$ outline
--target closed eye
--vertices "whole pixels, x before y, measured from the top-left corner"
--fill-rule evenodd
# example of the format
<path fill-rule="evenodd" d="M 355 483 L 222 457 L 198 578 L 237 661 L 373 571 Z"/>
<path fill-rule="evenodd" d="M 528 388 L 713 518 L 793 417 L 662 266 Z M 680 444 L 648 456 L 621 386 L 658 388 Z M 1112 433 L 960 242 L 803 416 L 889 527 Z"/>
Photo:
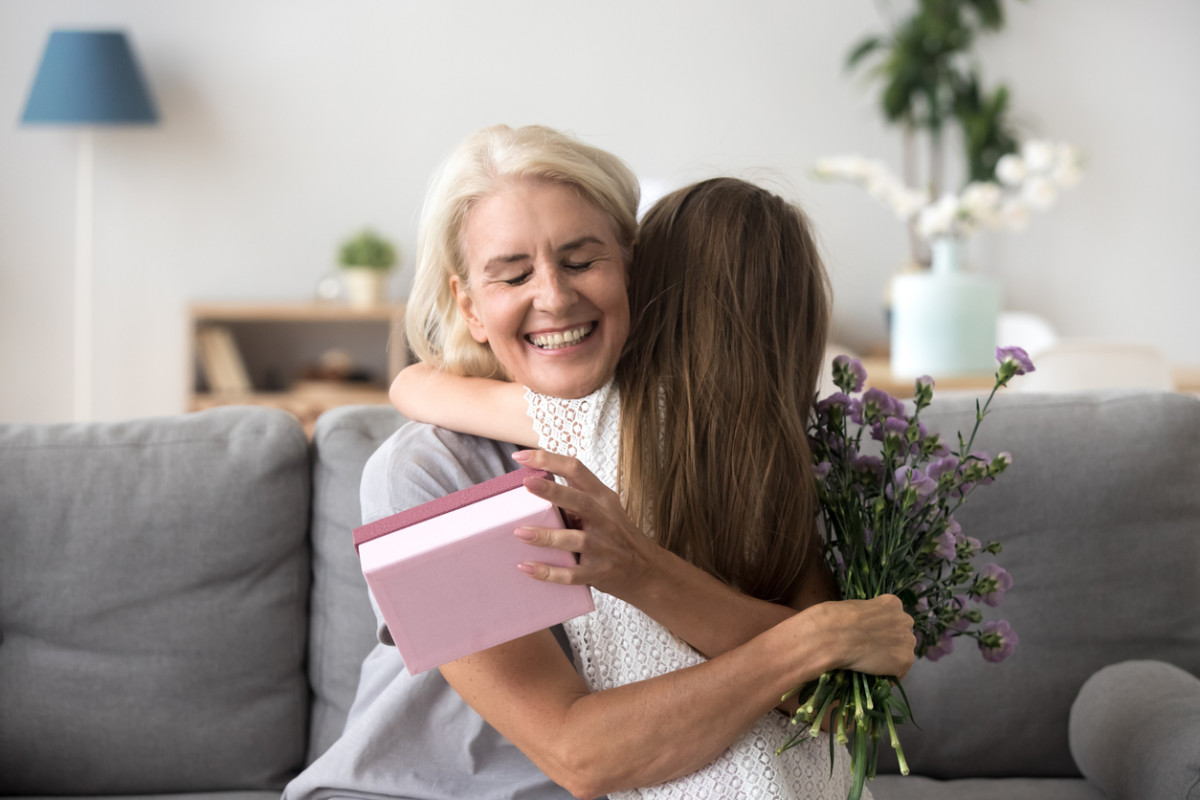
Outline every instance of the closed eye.
<path fill-rule="evenodd" d="M 514 278 L 506 279 L 501 282 L 509 286 L 518 286 L 526 282 L 532 274 L 532 271 L 527 271 Z"/>
<path fill-rule="evenodd" d="M 564 268 L 577 271 L 582 271 L 591 267 L 596 262 L 592 261 L 580 263 L 573 263 L 567 262 L 563 264 Z"/>

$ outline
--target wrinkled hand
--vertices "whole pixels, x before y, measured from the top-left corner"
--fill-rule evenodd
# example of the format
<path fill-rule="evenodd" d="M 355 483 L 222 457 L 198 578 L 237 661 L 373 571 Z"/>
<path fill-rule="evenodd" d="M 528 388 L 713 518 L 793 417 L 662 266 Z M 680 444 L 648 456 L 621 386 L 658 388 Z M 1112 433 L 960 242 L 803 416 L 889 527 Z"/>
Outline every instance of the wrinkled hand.
<path fill-rule="evenodd" d="M 522 569 L 536 579 L 559 584 L 590 585 L 609 594 L 628 600 L 647 572 L 655 545 L 631 520 L 621 505 L 619 497 L 577 459 L 540 450 L 515 453 L 513 458 L 523 465 L 546 470 L 565 479 L 567 486 L 546 479 L 532 478 L 525 481 L 526 488 L 534 494 L 556 505 L 577 528 L 561 529 L 530 527 L 519 529 L 516 535 L 528 542 L 578 554 L 578 565 L 568 567 L 557 567 L 538 562 L 520 565 Z"/>
<path fill-rule="evenodd" d="M 896 596 L 888 594 L 869 600 L 848 600 L 827 602 L 811 608 L 821 616 L 819 624 L 835 637 L 839 646 L 836 667 L 871 674 L 903 678 L 913 664 L 916 641 L 913 631 L 913 620 L 903 609 L 902 603 Z"/>

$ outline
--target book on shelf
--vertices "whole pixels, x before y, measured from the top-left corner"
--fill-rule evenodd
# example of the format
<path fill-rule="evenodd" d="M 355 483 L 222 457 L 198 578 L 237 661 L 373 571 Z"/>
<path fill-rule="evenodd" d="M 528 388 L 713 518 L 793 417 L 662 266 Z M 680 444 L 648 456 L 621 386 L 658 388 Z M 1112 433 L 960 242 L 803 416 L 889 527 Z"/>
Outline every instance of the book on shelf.
<path fill-rule="evenodd" d="M 244 362 L 232 332 L 226 325 L 206 325 L 197 332 L 199 355 L 205 378 L 212 392 L 220 394 L 239 394 L 251 392 L 253 388 Z"/>
<path fill-rule="evenodd" d="M 574 554 L 525 542 L 513 534 L 522 526 L 564 528 L 559 509 L 528 491 L 522 483 L 530 476 L 550 476 L 544 471 L 524 468 L 355 529 L 354 540 L 365 578 L 410 675 L 418 673 L 473 653 L 540 630 L 595 610 L 588 586 L 568 586 L 535 580 L 516 568 L 520 562 L 540 562 L 558 566 L 574 565 Z"/>

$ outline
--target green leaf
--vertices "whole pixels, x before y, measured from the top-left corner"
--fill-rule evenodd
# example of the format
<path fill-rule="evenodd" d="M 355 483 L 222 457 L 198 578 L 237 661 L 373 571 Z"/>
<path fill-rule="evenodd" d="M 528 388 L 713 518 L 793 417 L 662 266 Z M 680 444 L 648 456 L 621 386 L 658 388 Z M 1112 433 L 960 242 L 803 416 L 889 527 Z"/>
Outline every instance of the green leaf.
<path fill-rule="evenodd" d="M 868 36 L 863 39 L 856 45 L 852 49 L 846 58 L 845 68 L 848 70 L 854 69 L 865 57 L 878 50 L 884 45 L 883 39 L 877 36 Z"/>

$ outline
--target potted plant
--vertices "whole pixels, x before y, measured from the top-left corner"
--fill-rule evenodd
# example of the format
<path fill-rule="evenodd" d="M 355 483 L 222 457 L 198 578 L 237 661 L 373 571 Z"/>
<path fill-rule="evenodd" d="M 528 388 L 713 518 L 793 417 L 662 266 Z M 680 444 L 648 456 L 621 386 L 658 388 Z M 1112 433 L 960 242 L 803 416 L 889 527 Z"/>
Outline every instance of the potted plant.
<path fill-rule="evenodd" d="M 979 36 L 1004 28 L 1003 0 L 914 0 L 906 13 L 893 19 L 886 33 L 867 36 L 850 49 L 846 62 L 848 69 L 867 69 L 867 76 L 879 86 L 879 106 L 886 123 L 900 128 L 903 145 L 900 176 L 893 173 L 883 161 L 851 155 L 819 159 L 815 170 L 817 177 L 853 182 L 890 208 L 908 229 L 912 259 L 889 283 L 886 298 L 892 372 L 900 377 L 990 373 L 1001 294 L 997 281 L 967 269 L 963 252 L 966 238 L 983 229 L 1021 231 L 1033 210 L 1051 206 L 1060 191 L 1078 181 L 1081 156 L 1070 144 L 1043 140 L 1020 141 L 1008 118 L 1010 97 L 1006 86 L 984 89 L 972 50 Z M 961 141 L 961 170 L 946 174 L 947 146 Z"/>
<path fill-rule="evenodd" d="M 396 263 L 396 252 L 393 244 L 369 228 L 344 241 L 339 250 L 338 261 L 343 271 L 349 305 L 356 307 L 368 307 L 382 304 L 386 297 L 386 282 L 390 271 Z"/>

